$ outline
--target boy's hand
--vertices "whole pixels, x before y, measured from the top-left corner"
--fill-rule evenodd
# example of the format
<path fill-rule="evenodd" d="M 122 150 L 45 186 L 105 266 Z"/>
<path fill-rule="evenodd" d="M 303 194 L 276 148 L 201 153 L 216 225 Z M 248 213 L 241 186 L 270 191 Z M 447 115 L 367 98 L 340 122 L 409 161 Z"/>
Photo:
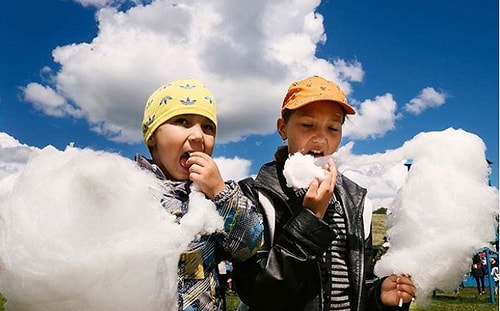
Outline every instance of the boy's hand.
<path fill-rule="evenodd" d="M 208 197 L 212 199 L 226 187 L 218 168 L 216 164 L 208 154 L 200 151 L 190 152 L 190 156 L 186 163 L 189 167 L 189 179 L 197 184 L 202 192 Z"/>
<path fill-rule="evenodd" d="M 413 282 L 409 276 L 402 274 L 397 275 L 393 274 L 386 278 L 383 282 L 381 286 L 381 301 L 384 306 L 398 306 L 400 302 L 405 303 L 410 302 L 415 295 L 416 291 L 416 287 L 414 286 Z"/>
<path fill-rule="evenodd" d="M 337 176 L 337 170 L 335 165 L 333 159 L 329 159 L 328 163 L 325 167 L 325 174 L 326 176 L 324 180 L 320 182 L 320 181 L 316 179 L 312 181 L 307 192 L 303 200 L 303 206 L 311 210 L 318 218 L 322 219 L 327 209 L 329 202 L 332 197 Z"/>

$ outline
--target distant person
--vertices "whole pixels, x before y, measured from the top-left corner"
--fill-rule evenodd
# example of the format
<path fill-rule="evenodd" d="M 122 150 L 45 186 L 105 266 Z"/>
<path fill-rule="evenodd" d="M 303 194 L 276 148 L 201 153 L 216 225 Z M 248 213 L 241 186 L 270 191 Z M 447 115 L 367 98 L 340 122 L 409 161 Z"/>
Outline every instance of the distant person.
<path fill-rule="evenodd" d="M 390 244 L 389 239 L 387 236 L 384 236 L 383 239 L 384 241 L 382 245 L 382 248 L 386 250 L 386 251 L 390 248 Z"/>
<path fill-rule="evenodd" d="M 227 286 L 228 276 L 226 266 L 226 260 L 222 260 L 218 265 L 218 275 L 219 283 L 216 290 L 217 294 L 217 295 L 223 302 L 223 310 L 226 310 L 227 301 L 226 297 L 227 291 Z"/>
<path fill-rule="evenodd" d="M 164 194 L 160 199 L 164 208 L 176 217 L 178 223 L 188 211 L 191 186 L 194 182 L 205 195 L 207 200 L 213 203 L 224 221 L 224 232 L 203 235 L 195 239 L 181 255 L 178 264 L 178 310 L 193 311 L 223 311 L 223 300 L 216 296 L 216 289 L 218 282 L 217 264 L 223 259 L 245 260 L 253 256 L 261 245 L 262 237 L 262 219 L 254 204 L 244 197 L 237 184 L 233 181 L 224 182 L 217 166 L 211 156 L 214 148 L 217 128 L 216 106 L 213 95 L 200 81 L 193 79 L 172 81 L 158 89 L 146 101 L 142 126 L 143 139 L 151 155 L 151 161 L 140 155 L 135 156 L 140 167 L 151 172 L 164 183 Z"/>
<path fill-rule="evenodd" d="M 499 279 L 500 279 L 499 273 L 499 269 L 498 262 L 493 258 L 491 258 L 491 274 L 495 283 L 495 289 L 494 287 L 495 293 L 496 294 L 498 294 Z"/>
<path fill-rule="evenodd" d="M 486 251 L 484 250 L 480 252 L 480 256 L 483 267 L 485 267 L 486 269 L 487 265 L 487 261 L 486 257 L 487 259 Z"/>
<path fill-rule="evenodd" d="M 479 295 L 483 295 L 485 292 L 485 281 L 484 279 L 487 274 L 486 272 L 486 268 L 484 266 L 479 253 L 476 253 L 473 257 L 473 261 L 471 267 L 471 274 L 474 278 L 476 283 L 477 289 Z"/>
<path fill-rule="evenodd" d="M 342 136 L 342 128 L 346 115 L 355 113 L 354 109 L 349 105 L 343 91 L 334 83 L 318 76 L 313 76 L 290 85 L 281 107 L 281 115 L 277 120 L 277 131 L 282 139 L 288 141 L 287 145 L 278 148 L 273 161 L 262 166 L 256 178 L 241 181 L 242 189 L 257 202 L 266 216 L 265 245 L 254 257 L 243 263 L 233 262 L 233 274 L 235 281 L 235 288 L 240 298 L 249 310 L 270 311 L 326 310 L 351 311 L 408 310 L 416 289 L 410 277 L 403 275 L 393 275 L 377 278 L 372 273 L 371 208 L 365 200 L 367 191 L 338 172 L 332 158 L 324 168 L 325 179 L 314 179 L 307 188 L 297 189 L 288 186 L 283 174 L 284 164 L 288 157 L 297 152 L 318 157 L 334 154 L 340 144 Z M 397 307 L 403 302 L 402 308 Z"/>
<path fill-rule="evenodd" d="M 233 266 L 231 261 L 227 260 L 226 259 L 226 264 L 227 282 L 227 291 L 233 291 L 233 289 L 232 282 L 233 284 L 232 276 Z"/>

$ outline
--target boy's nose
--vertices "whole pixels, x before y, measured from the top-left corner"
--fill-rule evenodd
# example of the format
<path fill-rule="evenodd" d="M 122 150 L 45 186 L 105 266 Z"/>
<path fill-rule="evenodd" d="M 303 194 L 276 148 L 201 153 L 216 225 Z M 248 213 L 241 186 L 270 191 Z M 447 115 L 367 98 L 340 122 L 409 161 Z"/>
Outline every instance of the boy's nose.
<path fill-rule="evenodd" d="M 199 124 L 195 124 L 190 128 L 190 132 L 188 138 L 189 141 L 195 143 L 202 143 L 203 141 L 203 131 L 200 125 Z"/>
<path fill-rule="evenodd" d="M 311 140 L 314 143 L 325 143 L 327 140 L 325 135 L 319 134 L 318 133 L 314 135 Z"/>
<path fill-rule="evenodd" d="M 322 127 L 318 127 L 314 132 L 311 141 L 317 143 L 323 143 L 327 142 L 327 136 L 328 138 L 327 130 Z"/>

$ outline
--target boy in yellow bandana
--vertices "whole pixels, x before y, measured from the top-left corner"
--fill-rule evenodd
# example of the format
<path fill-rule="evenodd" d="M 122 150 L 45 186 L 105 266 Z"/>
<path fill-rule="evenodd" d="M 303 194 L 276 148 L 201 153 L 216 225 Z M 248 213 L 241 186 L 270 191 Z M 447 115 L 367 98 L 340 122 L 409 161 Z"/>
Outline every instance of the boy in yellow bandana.
<path fill-rule="evenodd" d="M 216 297 L 217 277 L 217 265 L 221 260 L 229 258 L 236 261 L 243 261 L 254 255 L 262 244 L 262 218 L 251 201 L 244 197 L 242 192 L 234 181 L 224 182 L 216 164 L 211 157 L 214 149 L 217 126 L 216 103 L 212 94 L 200 81 L 193 79 L 172 81 L 156 90 L 146 102 L 142 126 L 143 139 L 150 152 L 152 160 L 137 154 L 136 161 L 141 167 L 154 173 L 160 179 L 164 181 L 166 191 L 163 196 L 162 203 L 165 209 L 176 216 L 178 221 L 188 212 L 188 203 L 191 183 L 195 183 L 208 199 L 212 201 L 224 221 L 224 232 L 204 235 L 190 244 L 188 249 L 181 255 L 178 267 L 178 310 L 201 311 L 223 310 L 223 302 Z"/>

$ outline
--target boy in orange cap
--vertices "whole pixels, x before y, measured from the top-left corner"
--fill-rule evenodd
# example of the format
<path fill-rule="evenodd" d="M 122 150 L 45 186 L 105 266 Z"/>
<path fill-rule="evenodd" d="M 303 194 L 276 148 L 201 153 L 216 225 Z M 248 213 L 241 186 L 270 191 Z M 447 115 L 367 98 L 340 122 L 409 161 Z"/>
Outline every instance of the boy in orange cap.
<path fill-rule="evenodd" d="M 306 189 L 288 187 L 283 172 L 285 162 L 290 155 L 298 152 L 311 155 L 315 158 L 333 154 L 339 146 L 342 138 L 342 126 L 347 114 L 356 114 L 349 104 L 343 91 L 334 83 L 316 75 L 291 84 L 282 104 L 281 115 L 277 120 L 277 130 L 282 139 L 288 141 L 287 146 L 280 147 L 275 155 L 275 160 L 262 166 L 255 180 L 247 181 L 251 190 L 247 192 L 259 205 L 266 217 L 265 245 L 251 260 L 233 265 L 235 285 L 241 300 L 252 310 L 292 311 L 297 310 L 336 310 L 341 311 L 384 310 L 408 310 L 410 301 L 415 294 L 415 287 L 409 277 L 404 275 L 393 275 L 375 280 L 372 270 L 371 206 L 364 206 L 370 202 L 365 200 L 366 190 L 338 172 L 332 158 L 324 168 L 324 180 L 314 179 Z M 404 303 L 401 309 L 397 306 Z"/>
<path fill-rule="evenodd" d="M 221 260 L 230 258 L 236 261 L 246 260 L 255 254 L 262 243 L 262 218 L 253 204 L 243 194 L 236 183 L 232 181 L 224 182 L 216 164 L 211 157 L 214 148 L 217 125 L 216 110 L 216 103 L 212 94 L 200 81 L 193 79 L 172 81 L 158 89 L 149 97 L 146 103 L 142 125 L 142 130 L 144 141 L 152 157 L 151 161 L 140 155 L 135 156 L 139 166 L 154 173 L 164 184 L 165 192 L 161 200 L 163 207 L 169 212 L 176 216 L 179 223 L 188 210 L 191 184 L 195 183 L 198 187 L 215 206 L 224 221 L 224 232 L 203 235 L 191 242 L 188 249 L 181 255 L 178 267 L 178 310 L 201 311 L 223 310 L 223 300 L 215 294 L 218 283 L 217 272 L 217 265 Z"/>

